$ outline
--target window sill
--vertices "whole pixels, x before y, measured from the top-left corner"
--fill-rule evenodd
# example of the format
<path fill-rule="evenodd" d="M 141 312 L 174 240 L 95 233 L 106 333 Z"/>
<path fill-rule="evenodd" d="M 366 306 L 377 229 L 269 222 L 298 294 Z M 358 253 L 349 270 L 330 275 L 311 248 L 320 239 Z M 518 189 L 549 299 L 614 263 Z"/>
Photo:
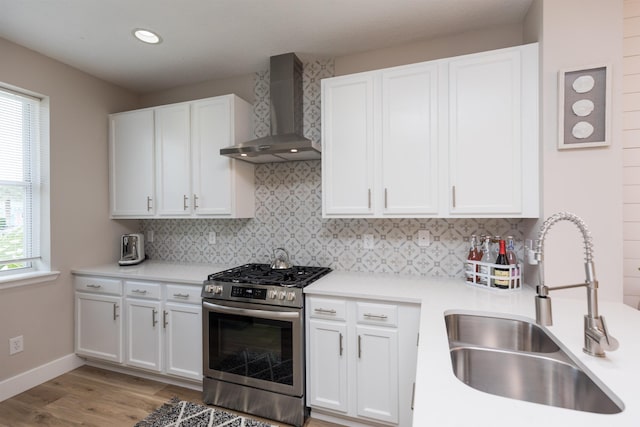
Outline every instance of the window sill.
<path fill-rule="evenodd" d="M 20 274 L 8 275 L 0 278 L 0 290 L 16 287 L 24 286 L 56 280 L 60 273 L 59 271 L 46 271 L 44 272 L 33 272 Z"/>

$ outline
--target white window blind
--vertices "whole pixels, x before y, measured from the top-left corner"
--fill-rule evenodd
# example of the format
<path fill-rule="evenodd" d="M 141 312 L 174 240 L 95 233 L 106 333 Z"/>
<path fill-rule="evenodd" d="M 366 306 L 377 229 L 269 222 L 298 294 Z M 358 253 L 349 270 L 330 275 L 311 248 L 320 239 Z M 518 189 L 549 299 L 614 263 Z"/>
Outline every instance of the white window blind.
<path fill-rule="evenodd" d="M 32 97 L 0 88 L 0 274 L 11 272 L 23 271 L 32 267 L 32 262 L 40 257 L 39 197 L 40 187 L 39 141 L 40 133 L 40 100 Z"/>

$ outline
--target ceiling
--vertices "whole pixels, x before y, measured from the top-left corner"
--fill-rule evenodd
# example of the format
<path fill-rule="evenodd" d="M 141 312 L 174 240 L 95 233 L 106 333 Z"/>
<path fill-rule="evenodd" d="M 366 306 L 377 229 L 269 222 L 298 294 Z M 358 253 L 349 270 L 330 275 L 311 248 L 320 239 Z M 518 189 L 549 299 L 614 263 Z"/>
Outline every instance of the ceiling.
<path fill-rule="evenodd" d="M 268 56 L 290 52 L 305 56 L 329 57 L 346 55 L 461 32 L 522 21 L 533 0 L 0 0 L 0 37 L 31 49 L 105 80 L 139 93 L 149 92 L 207 80 L 247 74 L 268 68 Z M 164 40 L 160 45 L 146 45 L 134 39 L 131 32 L 136 28 L 146 28 L 158 32 Z"/>

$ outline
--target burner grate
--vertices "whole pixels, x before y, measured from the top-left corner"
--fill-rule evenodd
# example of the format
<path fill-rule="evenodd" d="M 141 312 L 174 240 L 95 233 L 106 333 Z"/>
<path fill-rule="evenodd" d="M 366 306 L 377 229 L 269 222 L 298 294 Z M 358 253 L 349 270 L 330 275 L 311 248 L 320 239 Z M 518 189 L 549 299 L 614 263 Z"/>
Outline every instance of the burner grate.
<path fill-rule="evenodd" d="M 288 269 L 272 269 L 269 264 L 247 264 L 232 269 L 209 275 L 207 280 L 211 281 L 265 285 L 291 287 L 303 287 L 309 284 L 332 271 L 330 268 L 324 267 L 294 266 Z"/>

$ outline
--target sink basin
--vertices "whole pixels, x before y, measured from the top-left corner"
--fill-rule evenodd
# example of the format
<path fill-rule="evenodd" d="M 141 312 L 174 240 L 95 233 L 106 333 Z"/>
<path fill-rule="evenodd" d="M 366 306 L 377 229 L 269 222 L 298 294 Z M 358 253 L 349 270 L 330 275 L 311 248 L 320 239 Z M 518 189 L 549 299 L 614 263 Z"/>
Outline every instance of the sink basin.
<path fill-rule="evenodd" d="M 451 358 L 455 376 L 466 384 L 478 390 L 500 396 L 558 407 L 602 414 L 613 414 L 621 412 L 623 408 L 591 379 L 583 370 L 564 362 L 544 357 L 522 353 L 475 348 L 460 347 L 451 350 Z"/>
<path fill-rule="evenodd" d="M 560 350 L 557 344 L 536 324 L 517 319 L 456 313 L 445 316 L 445 320 L 449 341 L 474 346 L 479 346 L 509 350 L 545 353 L 552 353 Z"/>
<path fill-rule="evenodd" d="M 453 373 L 461 381 L 474 389 L 499 396 L 568 409 L 603 414 L 621 413 L 625 409 L 622 401 L 617 397 L 547 331 L 534 323 L 519 319 L 472 314 L 453 313 L 445 316 Z"/>

